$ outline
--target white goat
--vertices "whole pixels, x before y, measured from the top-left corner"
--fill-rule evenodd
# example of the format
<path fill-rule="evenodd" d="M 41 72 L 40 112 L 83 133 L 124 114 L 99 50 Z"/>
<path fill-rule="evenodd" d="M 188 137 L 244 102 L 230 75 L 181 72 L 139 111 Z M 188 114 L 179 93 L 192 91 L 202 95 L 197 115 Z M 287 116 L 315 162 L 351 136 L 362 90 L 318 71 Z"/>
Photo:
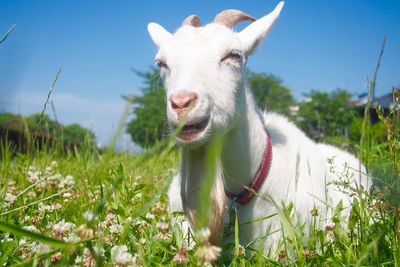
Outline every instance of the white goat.
<path fill-rule="evenodd" d="M 341 200 L 347 201 L 347 196 L 326 186 L 336 176 L 330 172 L 327 159 L 334 158 L 336 167 L 342 169 L 345 163 L 352 168 L 350 172 L 359 177 L 358 168 L 365 174 L 365 169 L 356 158 L 347 153 L 329 145 L 317 144 L 284 117 L 274 113 L 262 114 L 255 104 L 244 73 L 247 58 L 268 33 L 284 6 L 282 1 L 271 13 L 257 20 L 238 10 L 227 10 L 218 14 L 213 23 L 202 27 L 197 16 L 193 15 L 188 17 L 174 35 L 155 23 L 149 23 L 148 30 L 153 41 L 159 49 L 156 59 L 167 92 L 167 113 L 169 123 L 173 129 L 187 114 L 185 124 L 177 139 L 182 148 L 182 157 L 180 173 L 174 178 L 169 191 L 170 211 L 184 211 L 192 225 L 196 220 L 196 210 L 198 206 L 198 194 L 207 169 L 205 154 L 210 143 L 217 136 L 224 136 L 224 143 L 218 165 L 217 175 L 210 199 L 203 201 L 211 201 L 212 212 L 209 225 L 214 242 L 221 230 L 226 210 L 232 203 L 232 196 L 237 195 L 238 217 L 240 223 L 250 222 L 276 212 L 275 207 L 264 199 L 253 195 L 247 186 L 252 185 L 253 190 L 269 196 L 277 203 L 292 202 L 300 218 L 306 221 L 311 219 L 311 210 L 316 206 L 322 215 L 327 203 L 335 205 Z M 240 226 L 240 243 L 245 244 L 280 228 L 279 216 Z M 240 32 L 232 32 L 232 27 L 237 23 L 245 20 L 254 21 Z M 266 238 L 266 249 L 277 244 L 281 235 L 277 233 Z M 361 181 L 365 189 L 369 187 L 368 178 L 362 174 Z"/>

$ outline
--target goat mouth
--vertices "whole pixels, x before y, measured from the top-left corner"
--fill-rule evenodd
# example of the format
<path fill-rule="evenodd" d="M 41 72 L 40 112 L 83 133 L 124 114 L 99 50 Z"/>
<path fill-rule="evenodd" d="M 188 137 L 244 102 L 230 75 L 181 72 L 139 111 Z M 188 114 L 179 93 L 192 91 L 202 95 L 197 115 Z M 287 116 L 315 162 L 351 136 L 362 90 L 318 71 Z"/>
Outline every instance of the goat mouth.
<path fill-rule="evenodd" d="M 204 131 L 208 124 L 209 120 L 208 118 L 206 119 L 205 119 L 195 123 L 192 123 L 190 122 L 184 125 L 178 135 L 178 138 L 184 140 L 184 141 L 188 141 L 192 140 L 198 136 Z"/>

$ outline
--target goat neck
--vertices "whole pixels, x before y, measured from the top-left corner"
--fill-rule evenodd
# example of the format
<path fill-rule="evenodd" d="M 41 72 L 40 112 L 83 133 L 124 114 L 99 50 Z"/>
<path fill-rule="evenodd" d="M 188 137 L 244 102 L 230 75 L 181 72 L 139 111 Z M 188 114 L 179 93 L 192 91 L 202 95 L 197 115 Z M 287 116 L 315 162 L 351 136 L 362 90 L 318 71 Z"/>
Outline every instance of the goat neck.
<path fill-rule="evenodd" d="M 227 133 L 221 156 L 221 165 L 225 189 L 236 194 L 241 192 L 250 184 L 257 173 L 263 160 L 263 157 L 266 145 L 266 133 L 262 115 L 260 111 L 256 106 L 252 96 L 247 88 L 245 89 L 246 101 L 246 111 L 242 119 L 235 128 Z"/>

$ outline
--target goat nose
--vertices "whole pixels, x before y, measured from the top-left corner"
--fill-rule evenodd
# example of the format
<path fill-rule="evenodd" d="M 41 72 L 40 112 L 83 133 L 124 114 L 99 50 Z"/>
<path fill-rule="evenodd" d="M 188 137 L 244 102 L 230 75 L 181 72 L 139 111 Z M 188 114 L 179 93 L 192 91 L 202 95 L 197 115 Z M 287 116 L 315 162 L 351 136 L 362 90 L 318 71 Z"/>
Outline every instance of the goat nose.
<path fill-rule="evenodd" d="M 193 92 L 181 92 L 171 95 L 170 100 L 172 109 L 178 111 L 189 107 L 190 106 L 193 108 L 195 106 L 197 98 L 197 94 Z"/>

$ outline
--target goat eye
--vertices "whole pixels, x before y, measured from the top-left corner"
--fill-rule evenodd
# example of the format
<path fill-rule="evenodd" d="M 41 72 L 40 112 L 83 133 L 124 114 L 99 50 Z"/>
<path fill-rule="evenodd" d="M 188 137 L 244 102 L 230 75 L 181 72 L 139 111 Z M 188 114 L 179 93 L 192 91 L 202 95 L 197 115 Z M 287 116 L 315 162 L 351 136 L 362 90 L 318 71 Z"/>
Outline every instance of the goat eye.
<path fill-rule="evenodd" d="M 164 60 L 156 60 L 156 62 L 157 66 L 161 69 L 164 68 L 168 68 L 168 66 Z"/>
<path fill-rule="evenodd" d="M 242 55 L 238 52 L 236 51 L 232 51 L 230 52 L 221 59 L 221 62 L 228 60 L 232 60 L 236 61 L 240 60 L 241 56 Z"/>

